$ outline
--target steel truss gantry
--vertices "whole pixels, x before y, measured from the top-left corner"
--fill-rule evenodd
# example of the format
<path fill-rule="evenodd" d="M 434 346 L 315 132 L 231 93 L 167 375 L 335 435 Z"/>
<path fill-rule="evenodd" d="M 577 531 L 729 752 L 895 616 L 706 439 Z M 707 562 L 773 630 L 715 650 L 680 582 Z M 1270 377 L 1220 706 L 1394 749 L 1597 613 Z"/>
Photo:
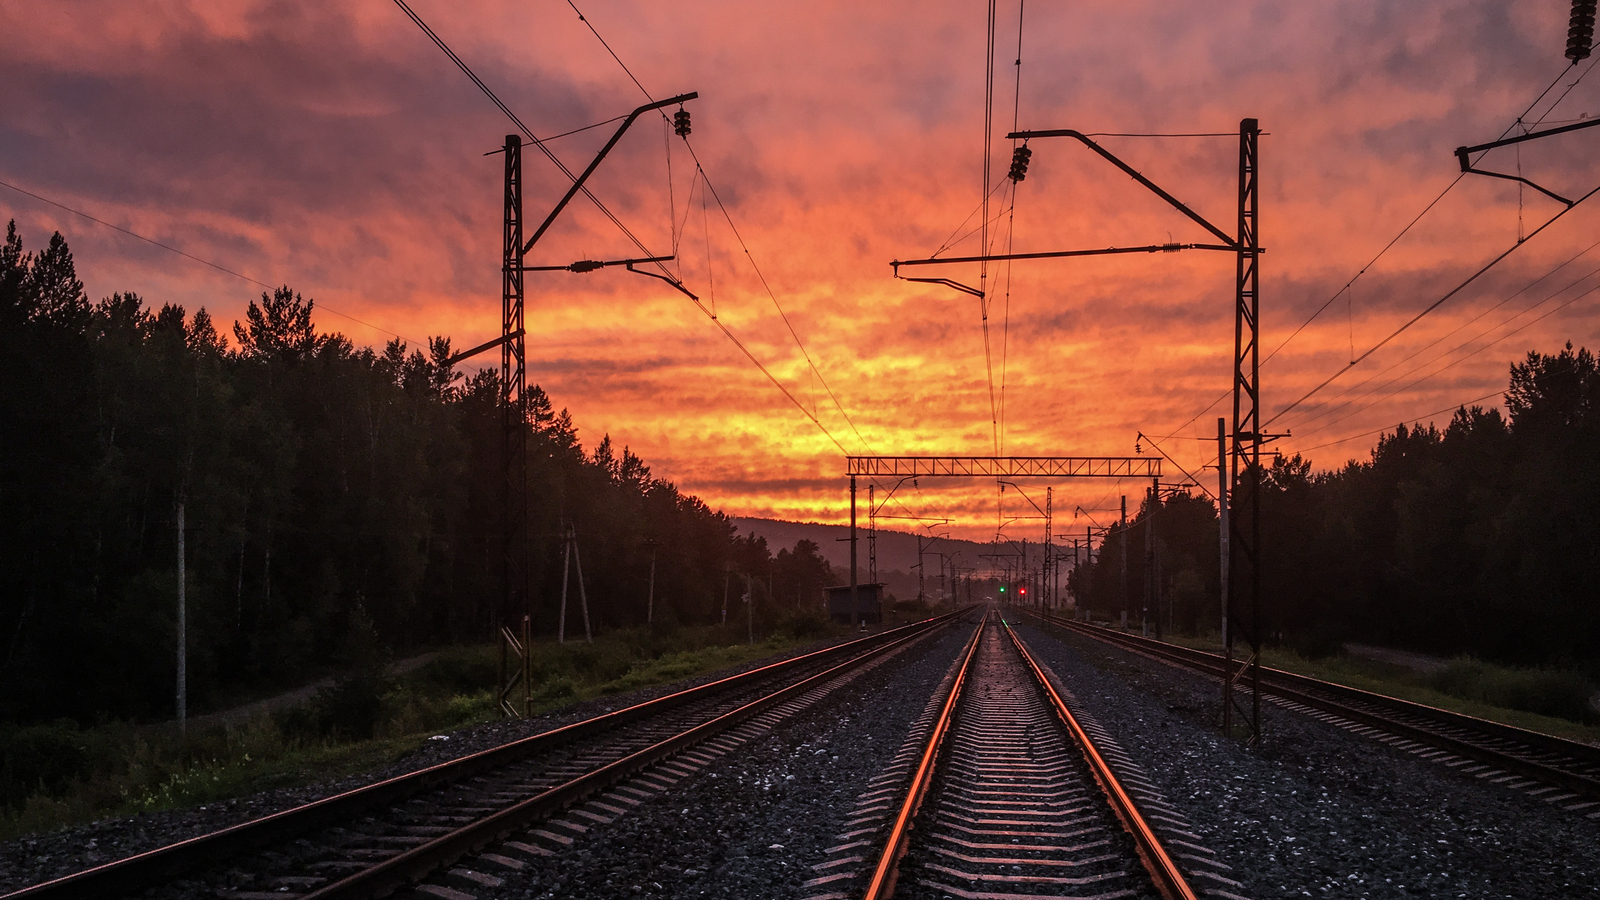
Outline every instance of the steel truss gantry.
<path fill-rule="evenodd" d="M 846 474 L 849 479 L 850 512 L 850 573 L 852 628 L 859 622 L 859 593 L 857 555 L 857 478 L 894 477 L 903 480 L 922 477 L 995 478 L 1041 477 L 1046 478 L 1159 478 L 1161 474 L 1161 457 L 1104 457 L 848 456 Z"/>
<path fill-rule="evenodd" d="M 847 456 L 847 475 L 853 477 L 1056 477 L 1156 478 L 1161 475 L 1161 459 L 1156 457 L 970 457 L 901 456 Z"/>

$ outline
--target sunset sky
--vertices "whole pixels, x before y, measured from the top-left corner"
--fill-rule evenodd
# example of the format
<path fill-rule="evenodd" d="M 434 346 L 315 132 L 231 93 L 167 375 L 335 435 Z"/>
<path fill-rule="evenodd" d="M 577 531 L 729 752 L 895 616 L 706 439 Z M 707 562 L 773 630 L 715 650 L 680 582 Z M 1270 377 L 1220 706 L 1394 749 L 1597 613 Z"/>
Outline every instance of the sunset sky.
<path fill-rule="evenodd" d="M 889 260 L 924 257 L 978 226 L 984 144 L 986 5 L 978 2 L 584 2 L 577 6 L 655 98 L 697 90 L 690 141 L 706 174 L 659 116 L 640 120 L 590 181 L 595 194 L 704 301 L 705 312 L 665 284 L 620 270 L 528 276 L 529 376 L 571 412 L 588 448 L 608 433 L 686 490 L 733 514 L 840 522 L 846 515 L 843 448 L 854 455 L 1132 455 L 1141 430 L 1192 472 L 1211 463 L 1231 372 L 1234 257 L 1192 252 L 990 266 L 989 360 L 976 297 L 892 278 Z M 317 325 L 363 344 L 444 334 L 466 348 L 498 334 L 502 162 L 496 151 L 512 126 L 391 0 L 0 3 L 0 180 L 271 285 L 288 284 L 318 302 Z M 998 3 L 991 186 L 1006 173 L 1012 125 L 1101 133 L 1234 133 L 1234 137 L 1103 137 L 1104 145 L 1228 231 L 1236 219 L 1238 121 L 1261 121 L 1263 347 L 1276 349 L 1459 175 L 1454 147 L 1495 140 L 1561 75 L 1529 118 L 1549 126 L 1600 113 L 1600 78 L 1564 59 L 1568 2 L 1029 2 L 1021 14 L 1015 0 Z M 1271 423 L 1322 469 L 1367 456 L 1377 431 L 1503 391 L 1509 365 L 1530 351 L 1599 343 L 1600 209 L 1585 202 L 1307 403 Z M 1469 175 L 1261 370 L 1269 417 L 1331 375 L 1563 208 L 1510 182 Z M 541 138 L 616 117 L 648 100 L 564 0 L 457 3 L 411 0 L 412 7 Z M 1210 236 L 1074 141 L 1039 139 L 1026 181 L 994 193 L 992 246 L 1021 252 L 1203 241 Z M 0 209 L 35 250 L 57 229 L 69 239 L 91 299 L 126 290 L 233 322 L 262 288 L 0 186 Z M 1600 186 L 1600 128 L 1492 152 L 1482 166 L 1521 173 L 1570 198 Z M 987 540 L 997 528 L 994 484 L 904 485 L 883 513 L 948 518 L 953 535 Z M 528 258 L 529 265 L 640 255 L 612 224 L 580 197 Z M 1142 483 L 1057 483 L 1057 531 L 1083 529 L 1078 504 L 1104 523 L 1121 492 L 1136 506 Z M 538 222 L 568 184 L 532 147 L 526 152 L 527 216 Z M 578 171 L 616 126 L 607 124 L 548 145 Z M 717 327 L 728 328 L 821 424 L 812 424 Z M 977 264 L 906 272 L 978 284 Z M 1035 540 L 1039 525 L 1024 519 L 1005 533 Z M 981 253 L 975 233 L 943 255 Z M 725 203 L 743 247 L 706 185 Z M 1027 506 L 1008 497 L 1005 518 Z"/>

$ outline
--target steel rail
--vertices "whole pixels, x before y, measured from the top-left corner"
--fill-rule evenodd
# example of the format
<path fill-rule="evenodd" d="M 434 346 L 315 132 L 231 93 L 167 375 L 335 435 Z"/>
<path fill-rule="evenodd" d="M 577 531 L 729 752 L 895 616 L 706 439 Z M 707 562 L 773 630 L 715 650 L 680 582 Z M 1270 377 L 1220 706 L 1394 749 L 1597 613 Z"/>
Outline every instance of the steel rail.
<path fill-rule="evenodd" d="M 1072 736 L 1112 809 L 1132 837 L 1141 860 L 1164 900 L 1198 900 L 1196 895 L 1111 768 L 1054 687 L 1053 683 L 1003 617 L 1001 623 L 1016 649 Z"/>
<path fill-rule="evenodd" d="M 986 610 L 965 650 L 954 681 L 926 745 L 917 769 L 864 896 L 865 900 L 881 900 L 893 894 L 899 861 L 906 852 L 911 826 L 936 771 L 936 762 L 952 721 L 954 712 L 989 615 Z"/>
<path fill-rule="evenodd" d="M 0 900 L 93 900 L 127 895 L 216 861 L 252 851 L 351 818 L 372 807 L 392 803 L 409 796 L 515 762 L 606 731 L 643 720 L 724 691 L 736 689 L 801 667 L 866 650 L 850 660 L 856 662 L 948 623 L 967 611 L 963 610 L 785 660 L 568 725 L 266 816 L 71 874 L 3 895 Z"/>
<path fill-rule="evenodd" d="M 1485 739 L 1518 743 L 1531 752 L 1561 755 L 1585 765 L 1600 767 L 1600 748 L 1562 738 L 1280 670 L 1262 666 L 1261 693 L 1331 713 L 1394 735 L 1500 768 L 1507 772 L 1587 796 L 1600 799 L 1600 779 L 1558 768 L 1357 707 L 1359 703 L 1399 715 L 1415 717 L 1436 725 L 1475 734 Z M 1211 653 L 1030 611 L 1039 620 L 1105 642 L 1153 656 L 1189 669 L 1221 678 L 1225 668 L 1221 657 Z"/>
<path fill-rule="evenodd" d="M 524 828 L 706 740 L 874 658 L 879 657 L 931 633 L 934 626 L 930 625 L 785 687 L 628 756 L 584 774 L 565 783 L 305 895 L 301 900 L 346 900 L 382 896 L 420 880 L 455 861 L 494 842 L 506 839 Z"/>

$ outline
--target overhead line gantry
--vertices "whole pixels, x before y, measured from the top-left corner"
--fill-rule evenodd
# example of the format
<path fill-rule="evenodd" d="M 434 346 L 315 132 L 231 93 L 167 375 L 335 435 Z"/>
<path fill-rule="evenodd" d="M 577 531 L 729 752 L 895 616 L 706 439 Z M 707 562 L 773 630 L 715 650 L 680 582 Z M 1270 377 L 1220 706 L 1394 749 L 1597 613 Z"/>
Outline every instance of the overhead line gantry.
<path fill-rule="evenodd" d="M 858 623 L 859 609 L 857 510 L 857 478 L 862 477 L 899 477 L 903 480 L 922 477 L 995 478 L 1105 478 L 1120 479 L 1134 477 L 1160 479 L 1162 460 L 1158 457 L 1043 457 L 955 456 L 850 456 L 846 458 L 850 501 L 850 576 L 852 627 Z"/>

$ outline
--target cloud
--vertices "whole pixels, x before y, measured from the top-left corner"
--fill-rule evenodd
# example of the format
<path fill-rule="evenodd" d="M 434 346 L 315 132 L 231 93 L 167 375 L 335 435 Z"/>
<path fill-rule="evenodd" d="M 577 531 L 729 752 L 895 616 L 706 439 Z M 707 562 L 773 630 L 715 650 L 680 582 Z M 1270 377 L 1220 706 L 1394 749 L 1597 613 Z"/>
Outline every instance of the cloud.
<path fill-rule="evenodd" d="M 584 11 L 655 97 L 693 89 L 694 159 L 658 118 L 639 121 L 597 171 L 591 188 L 701 299 L 703 310 L 667 286 L 620 270 L 528 276 L 530 376 L 573 412 L 589 444 L 608 431 L 669 477 L 731 512 L 835 520 L 844 515 L 839 442 L 851 453 L 1130 454 L 1135 433 L 1178 434 L 1168 448 L 1191 472 L 1207 462 L 1232 353 L 1233 259 L 1201 252 L 992 265 L 987 343 L 976 299 L 935 285 L 892 281 L 889 260 L 924 256 L 978 225 L 983 112 L 984 15 L 968 3 L 589 3 Z M 498 330 L 502 157 L 493 155 L 511 126 L 399 11 L 387 4 L 317 4 L 305 0 L 27 5 L 0 0 L 10 28 L 0 40 L 0 177 L 268 283 L 288 283 L 319 302 L 319 326 L 370 343 L 389 337 L 332 311 L 417 339 L 443 333 L 470 347 Z M 1457 176 L 1454 147 L 1497 137 L 1565 65 L 1562 10 L 1473 0 L 1401 4 L 1135 3 L 1028 6 L 1016 123 L 1102 132 L 1234 132 L 1245 115 L 1262 121 L 1263 349 L 1272 350 L 1331 297 L 1339 298 L 1262 369 L 1269 412 L 1304 393 L 1511 245 L 1559 207 L 1510 183 L 1467 177 L 1344 295 L 1339 289 Z M 1586 247 L 1596 219 L 1585 206 L 1519 249 L 1499 268 L 1284 420 L 1290 451 L 1415 416 L 1504 386 L 1507 364 L 1529 349 L 1598 342 L 1595 302 L 1582 300 L 1447 370 L 1443 367 L 1572 297 L 1514 293 Z M 494 2 L 462 7 L 426 0 L 412 5 L 541 136 L 619 116 L 644 98 L 565 5 Z M 994 245 L 1020 252 L 1205 240 L 1207 233 L 1073 141 L 1039 139 L 1027 180 L 992 203 Z M 260 289 L 6 191 L 0 194 L 31 244 L 62 229 L 95 296 L 125 289 L 235 319 Z M 1228 231 L 1235 224 L 1237 138 L 1104 138 L 1102 143 Z M 639 255 L 638 247 L 580 196 L 532 252 L 531 264 Z M 1570 192 L 1600 183 L 1582 133 L 1491 155 L 1486 162 Z M 916 491 L 902 501 L 980 537 L 997 527 L 993 484 Z M 995 133 L 1011 130 L 1017 6 L 1001 4 Z M 537 222 L 567 187 L 563 175 L 526 147 L 527 216 Z M 1325 417 L 1346 387 L 1395 365 L 1363 391 L 1459 345 L 1457 353 Z M 616 127 L 608 124 L 549 143 L 570 168 L 581 169 Z M 713 313 L 833 435 L 824 435 L 717 330 Z M 1595 113 L 1598 87 L 1585 78 L 1549 118 Z M 1062 503 L 1095 505 L 1104 486 L 1060 484 Z M 1361 453 L 1359 441 L 1311 454 L 1327 466 Z M 977 266 L 945 266 L 936 274 L 977 285 Z M 995 138 L 992 182 L 1004 173 L 1011 142 Z M 945 252 L 978 253 L 977 233 Z M 1587 69 L 1568 70 L 1552 98 Z"/>

